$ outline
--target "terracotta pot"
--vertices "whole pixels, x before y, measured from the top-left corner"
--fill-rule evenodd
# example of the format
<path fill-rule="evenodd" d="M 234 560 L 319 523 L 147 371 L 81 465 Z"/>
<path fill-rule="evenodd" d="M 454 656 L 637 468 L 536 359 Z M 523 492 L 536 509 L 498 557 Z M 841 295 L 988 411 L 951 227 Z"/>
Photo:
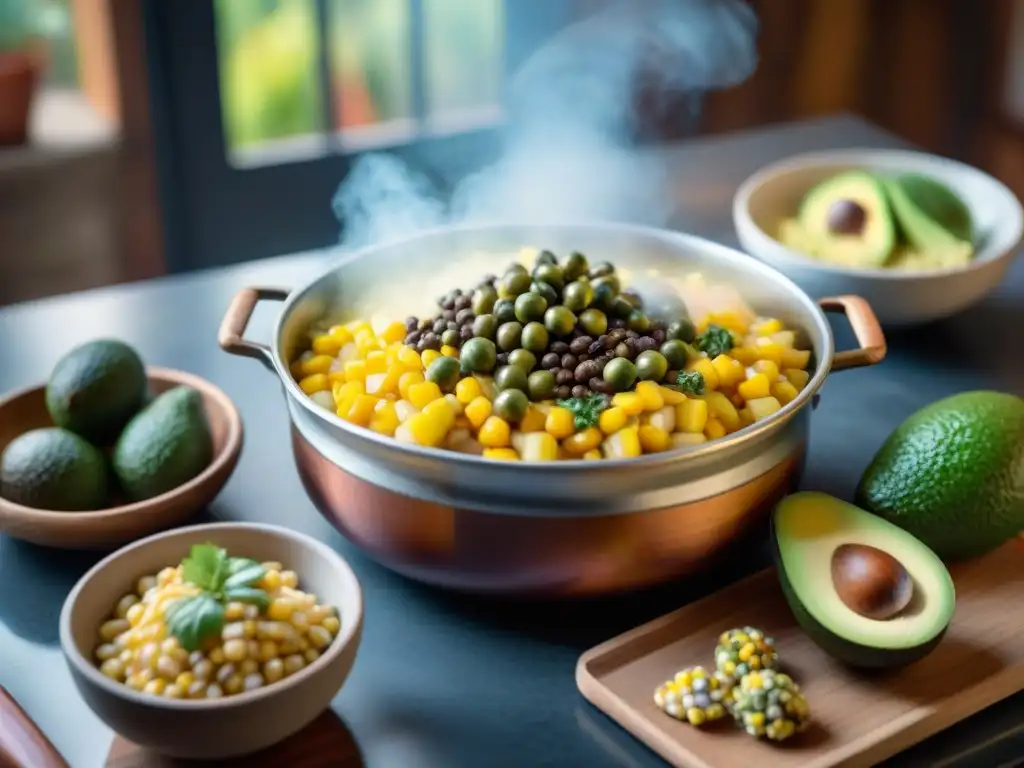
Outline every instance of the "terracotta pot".
<path fill-rule="evenodd" d="M 28 131 L 31 109 L 45 63 L 44 49 L 36 45 L 29 45 L 24 48 L 13 51 L 0 51 L 0 146 L 12 146 L 24 144 L 28 141 Z"/>

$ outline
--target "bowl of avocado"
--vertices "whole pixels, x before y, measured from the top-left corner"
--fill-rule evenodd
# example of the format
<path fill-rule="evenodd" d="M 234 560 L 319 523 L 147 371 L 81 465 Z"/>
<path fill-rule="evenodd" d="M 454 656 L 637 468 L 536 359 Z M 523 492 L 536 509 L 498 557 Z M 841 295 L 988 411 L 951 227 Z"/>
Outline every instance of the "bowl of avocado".
<path fill-rule="evenodd" d="M 1019 200 L 1003 183 L 976 168 L 942 157 L 914 151 L 870 149 L 852 149 L 801 154 L 762 168 L 741 185 L 733 201 L 733 218 L 740 244 L 749 254 L 779 269 L 814 297 L 852 293 L 866 298 L 883 325 L 890 327 L 918 325 L 952 316 L 980 302 L 1002 279 L 1024 239 L 1024 211 Z"/>
<path fill-rule="evenodd" d="M 0 532 L 44 546 L 69 549 L 96 549 L 116 546 L 182 523 L 206 506 L 220 491 L 237 464 L 243 437 L 242 419 L 232 401 L 218 387 L 192 374 L 165 368 L 146 367 L 135 349 L 117 339 L 98 339 L 73 348 L 60 358 L 46 383 L 15 392 L 0 399 Z"/>

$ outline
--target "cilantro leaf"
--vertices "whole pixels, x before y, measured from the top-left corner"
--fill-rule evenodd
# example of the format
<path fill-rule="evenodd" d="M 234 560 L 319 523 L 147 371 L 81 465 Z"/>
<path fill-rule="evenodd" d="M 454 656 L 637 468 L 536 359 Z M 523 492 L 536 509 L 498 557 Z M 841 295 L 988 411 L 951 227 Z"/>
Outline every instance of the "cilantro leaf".
<path fill-rule="evenodd" d="M 220 589 L 227 574 L 228 558 L 225 550 L 212 544 L 193 544 L 189 556 L 182 561 L 182 574 L 183 580 L 205 590 L 216 591 Z"/>
<path fill-rule="evenodd" d="M 239 587 L 226 588 L 224 592 L 224 598 L 228 601 L 257 605 L 263 611 L 269 604 L 269 597 L 264 590 L 248 586 L 237 586 Z"/>
<path fill-rule="evenodd" d="M 706 391 L 706 384 L 702 373 L 698 371 L 679 371 L 675 384 L 683 393 L 694 395 L 704 395 Z"/>
<path fill-rule="evenodd" d="M 228 576 L 224 582 L 223 587 L 225 591 L 240 587 L 250 587 L 264 577 L 266 571 L 258 562 L 244 558 L 230 558 L 228 565 Z"/>
<path fill-rule="evenodd" d="M 558 405 L 567 409 L 574 414 L 574 425 L 577 430 L 583 430 L 597 425 L 601 412 L 607 408 L 607 400 L 602 395 L 594 393 L 583 397 L 574 397 L 557 401 Z"/>
<path fill-rule="evenodd" d="M 168 607 L 166 618 L 169 631 L 178 639 L 184 649 L 190 652 L 196 650 L 204 640 L 220 633 L 225 623 L 225 612 L 223 604 L 212 594 L 205 592 L 197 595 L 176 600 Z"/>
<path fill-rule="evenodd" d="M 696 345 L 699 350 L 706 353 L 711 358 L 729 352 L 733 347 L 733 338 L 731 332 L 725 328 L 712 324 L 701 334 L 696 338 Z"/>

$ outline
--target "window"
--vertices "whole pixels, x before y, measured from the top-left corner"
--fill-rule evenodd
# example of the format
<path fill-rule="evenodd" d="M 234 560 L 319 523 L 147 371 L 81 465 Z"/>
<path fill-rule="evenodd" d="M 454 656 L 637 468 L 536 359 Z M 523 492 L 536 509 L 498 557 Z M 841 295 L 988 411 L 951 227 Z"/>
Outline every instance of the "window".
<path fill-rule="evenodd" d="M 570 0 L 213 0 L 148 0 L 147 11 L 157 83 L 154 101 L 159 131 L 158 145 L 168 149 L 162 160 L 162 192 L 168 212 L 168 252 L 172 269 L 214 265 L 336 243 L 340 226 L 331 212 L 332 195 L 358 152 L 386 149 L 443 183 L 447 174 L 460 175 L 490 159 L 502 120 L 501 97 L 504 74 L 567 20 Z"/>

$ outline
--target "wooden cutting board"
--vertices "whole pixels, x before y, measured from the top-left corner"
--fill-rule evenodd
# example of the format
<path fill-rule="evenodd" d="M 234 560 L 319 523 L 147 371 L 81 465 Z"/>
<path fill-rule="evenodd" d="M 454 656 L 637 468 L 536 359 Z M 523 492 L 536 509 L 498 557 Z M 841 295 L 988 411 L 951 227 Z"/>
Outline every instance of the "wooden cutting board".
<path fill-rule="evenodd" d="M 580 691 L 589 701 L 673 765 L 688 768 L 731 768 L 769 764 L 773 768 L 853 768 L 873 765 L 1024 688 L 1024 553 L 1018 540 L 985 557 L 950 569 L 956 586 L 956 611 L 951 625 L 940 646 L 927 657 L 902 670 L 868 676 L 846 669 L 821 652 L 796 624 L 780 590 L 774 568 L 762 571 L 721 591 L 606 642 L 582 654 L 575 673 Z M 758 741 L 728 723 L 701 731 L 664 714 L 653 704 L 654 689 L 682 668 L 695 665 L 714 667 L 713 652 L 719 632 L 743 625 L 757 626 L 774 638 L 783 668 L 802 686 L 815 720 L 811 728 L 782 746 Z"/>

